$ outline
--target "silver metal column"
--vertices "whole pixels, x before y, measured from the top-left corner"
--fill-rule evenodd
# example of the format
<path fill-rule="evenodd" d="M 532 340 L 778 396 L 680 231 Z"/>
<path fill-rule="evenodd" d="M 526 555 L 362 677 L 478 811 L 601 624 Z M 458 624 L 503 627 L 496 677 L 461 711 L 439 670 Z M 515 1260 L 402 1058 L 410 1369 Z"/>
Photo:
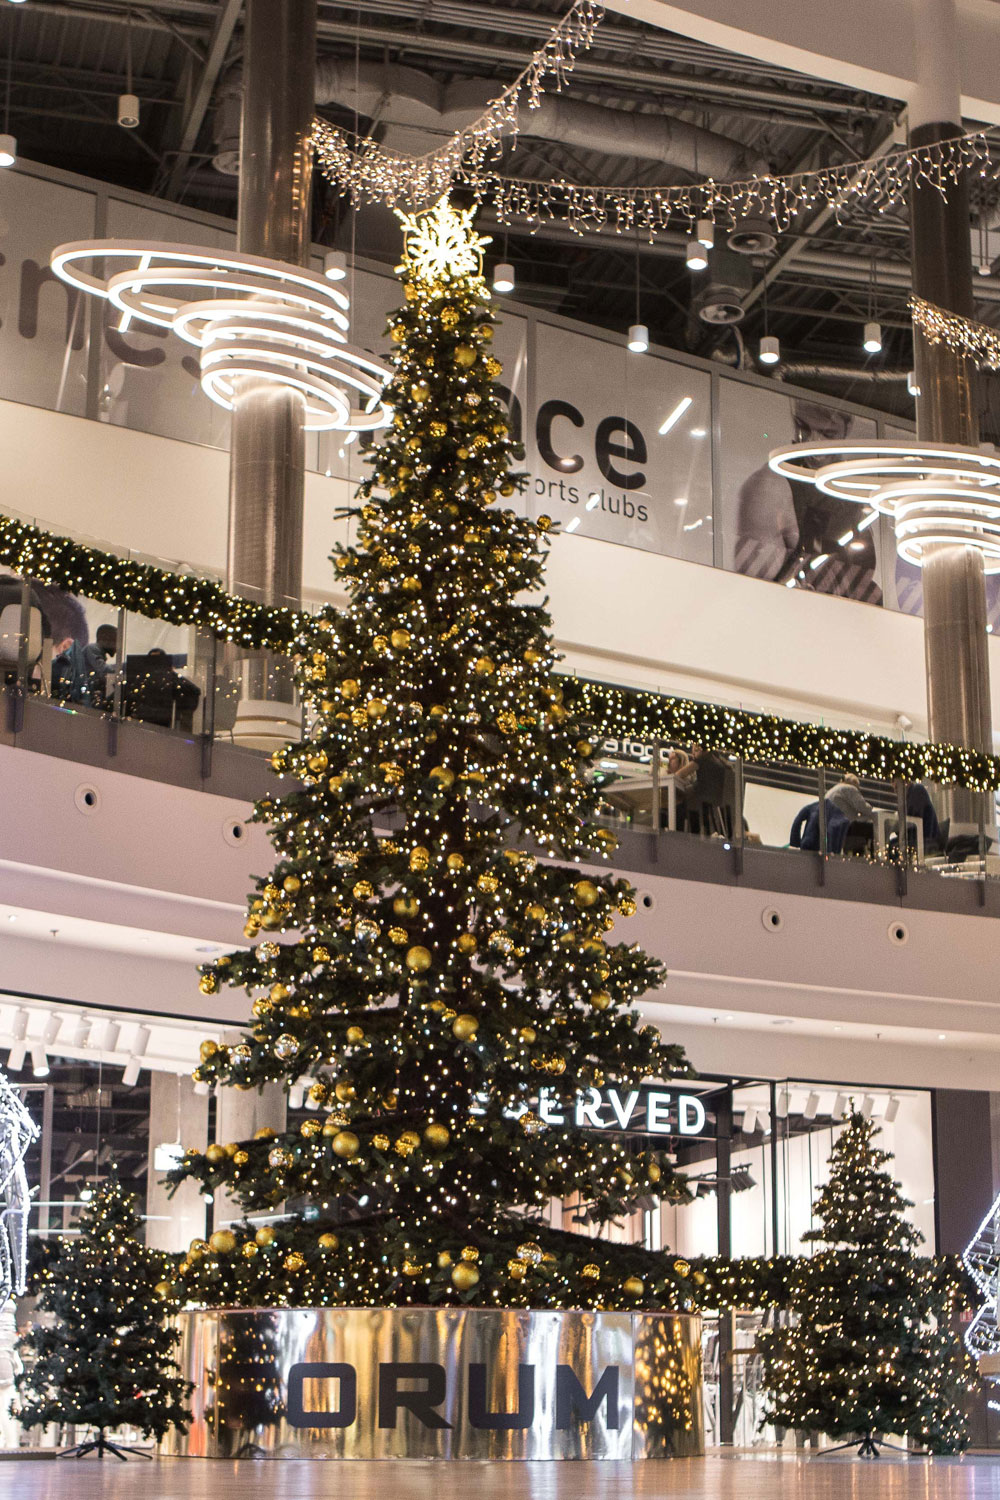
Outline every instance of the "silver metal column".
<path fill-rule="evenodd" d="M 929 732 L 932 739 L 990 752 L 992 747 L 985 583 L 982 555 L 971 548 L 943 543 L 925 558 L 922 576 Z M 946 200 L 933 186 L 916 184 L 911 193 L 912 284 L 916 295 L 959 315 L 973 316 L 972 273 L 968 184 L 951 185 Z M 917 147 L 961 134 L 955 0 L 912 0 L 919 84 L 910 105 L 910 144 Z M 920 439 L 979 445 L 976 371 L 970 362 L 941 345 L 933 346 L 914 328 L 917 428 Z M 954 788 L 950 795 L 951 820 L 976 824 L 986 815 L 985 798 Z"/>
<path fill-rule="evenodd" d="M 238 247 L 241 252 L 301 265 L 307 264 L 310 244 L 311 136 L 315 92 L 316 0 L 247 0 L 239 191 Z M 270 604 L 298 607 L 301 600 L 303 504 L 305 469 L 304 400 L 297 392 L 276 389 L 257 377 L 242 377 L 232 417 L 228 566 L 229 586 L 234 592 Z M 279 684 L 277 694 L 260 680 L 249 686 L 250 697 L 288 697 L 287 684 Z"/>

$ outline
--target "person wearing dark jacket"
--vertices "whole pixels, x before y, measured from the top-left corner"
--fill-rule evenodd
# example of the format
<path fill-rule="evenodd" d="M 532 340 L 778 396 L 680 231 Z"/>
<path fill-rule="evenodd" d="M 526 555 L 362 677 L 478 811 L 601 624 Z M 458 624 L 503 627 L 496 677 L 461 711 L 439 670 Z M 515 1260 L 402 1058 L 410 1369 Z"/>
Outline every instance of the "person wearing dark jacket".
<path fill-rule="evenodd" d="M 789 839 L 791 847 L 809 851 L 818 851 L 820 846 L 819 827 L 820 803 L 816 801 L 802 808 L 793 822 Z M 841 853 L 850 821 L 830 799 L 825 798 L 827 852 L 833 854 Z"/>

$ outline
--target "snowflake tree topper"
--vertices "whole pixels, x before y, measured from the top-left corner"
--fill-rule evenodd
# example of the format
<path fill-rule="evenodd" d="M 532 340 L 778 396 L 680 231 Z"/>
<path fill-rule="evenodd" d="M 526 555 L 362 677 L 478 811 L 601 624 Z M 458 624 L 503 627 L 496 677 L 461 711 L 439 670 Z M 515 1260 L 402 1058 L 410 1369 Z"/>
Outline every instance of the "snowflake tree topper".
<path fill-rule="evenodd" d="M 444 194 L 431 209 L 411 214 L 396 210 L 404 232 L 404 259 L 396 272 L 409 272 L 426 282 L 482 275 L 482 251 L 492 240 L 476 233 L 473 226 L 475 208 L 457 209 Z"/>
<path fill-rule="evenodd" d="M 24 1164 L 28 1148 L 39 1132 L 23 1103 L 0 1071 L 0 1310 L 13 1294 L 23 1294 L 26 1262 L 28 1220 L 30 1196 Z"/>

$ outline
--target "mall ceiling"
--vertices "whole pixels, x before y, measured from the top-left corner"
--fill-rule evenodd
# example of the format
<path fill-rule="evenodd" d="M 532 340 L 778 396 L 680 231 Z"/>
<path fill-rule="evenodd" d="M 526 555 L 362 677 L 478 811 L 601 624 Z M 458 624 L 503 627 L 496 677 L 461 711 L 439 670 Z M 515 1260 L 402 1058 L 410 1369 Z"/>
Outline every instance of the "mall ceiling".
<path fill-rule="evenodd" d="M 876 214 L 861 204 L 838 224 L 825 210 L 807 212 L 769 254 L 751 259 L 744 322 L 737 329 L 708 326 L 692 309 L 692 294 L 702 289 L 683 262 L 683 235 L 637 246 L 611 234 L 581 238 L 553 224 L 532 233 L 515 229 L 502 241 L 517 269 L 519 299 L 572 317 L 624 330 L 634 318 L 637 266 L 642 314 L 656 343 L 748 364 L 765 323 L 781 338 L 785 358 L 778 375 L 911 416 L 904 375 L 912 363 L 907 312 L 909 242 L 905 213 Z M 236 178 L 223 169 L 228 125 L 220 106 L 239 66 L 243 41 L 241 0 L 47 0 L 0 7 L 0 46 L 9 66 L 9 119 L 24 156 L 229 216 L 236 214 Z M 622 155 L 622 114 L 658 115 L 694 128 L 702 145 L 701 164 L 721 159 L 785 173 L 872 156 L 900 138 L 901 103 L 775 68 L 609 13 L 575 70 L 567 97 L 605 112 L 599 130 L 555 140 L 524 136 L 506 152 L 504 166 L 518 175 L 636 185 L 692 182 L 693 166 Z M 392 69 L 406 68 L 441 85 L 474 79 L 500 86 L 512 80 L 567 6 L 564 0 L 365 0 L 364 5 L 319 2 L 319 54 L 332 85 L 322 111 L 329 119 L 383 140 L 425 150 L 437 143 L 431 126 L 414 130 Z M 371 209 L 356 218 L 317 175 L 315 238 L 385 260 L 399 245 L 385 212 Z M 976 276 L 978 314 L 989 323 L 1000 320 L 1000 278 Z M 116 100 L 129 79 L 142 104 L 139 129 L 125 130 L 116 125 Z M 874 309 L 884 328 L 883 352 L 870 358 L 861 351 L 861 327 Z M 373 85 L 361 89 L 344 82 L 355 74 Z M 991 263 L 1000 249 L 999 241 L 987 246 Z"/>

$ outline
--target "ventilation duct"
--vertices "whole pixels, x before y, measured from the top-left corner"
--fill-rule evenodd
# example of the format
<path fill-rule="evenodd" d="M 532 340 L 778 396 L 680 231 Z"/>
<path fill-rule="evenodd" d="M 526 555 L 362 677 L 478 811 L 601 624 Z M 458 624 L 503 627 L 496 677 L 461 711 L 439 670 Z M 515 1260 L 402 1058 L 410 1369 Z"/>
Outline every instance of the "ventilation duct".
<path fill-rule="evenodd" d="M 713 250 L 709 254 L 709 263 L 704 282 L 700 284 L 693 298 L 693 310 L 702 322 L 716 326 L 732 325 L 741 322 L 744 316 L 744 301 L 752 286 L 752 266 L 746 258 L 728 249 Z"/>
<path fill-rule="evenodd" d="M 662 115 L 616 110 L 555 94 L 542 96 L 537 108 L 520 111 L 519 134 L 613 156 L 656 161 L 698 177 L 727 181 L 769 172 L 769 162 L 733 139 Z M 396 150 L 418 154 L 434 148 L 443 138 L 470 125 L 496 96 L 496 80 L 468 79 L 441 85 L 426 73 L 410 68 L 325 57 L 317 62 L 316 105 L 334 104 L 375 121 L 386 130 L 386 143 Z M 217 97 L 214 164 L 221 173 L 237 173 L 243 72 L 234 68 L 220 87 Z"/>

